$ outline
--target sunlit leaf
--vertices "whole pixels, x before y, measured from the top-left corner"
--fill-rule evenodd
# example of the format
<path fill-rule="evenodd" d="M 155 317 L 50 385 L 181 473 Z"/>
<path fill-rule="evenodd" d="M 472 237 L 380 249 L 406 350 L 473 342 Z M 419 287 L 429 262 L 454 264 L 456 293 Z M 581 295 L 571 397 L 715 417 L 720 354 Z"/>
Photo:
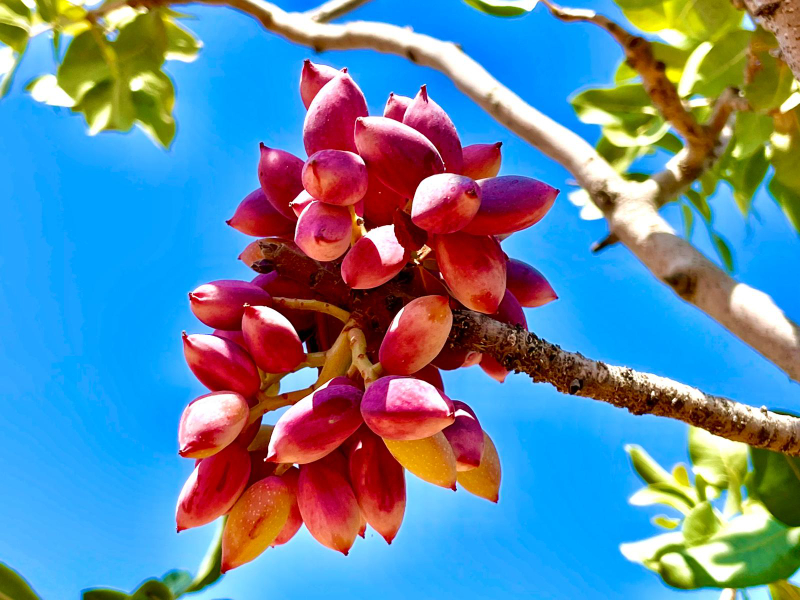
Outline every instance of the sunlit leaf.
<path fill-rule="evenodd" d="M 666 529 L 672 530 L 677 528 L 681 524 L 681 520 L 676 518 L 667 517 L 666 515 L 657 515 L 651 519 L 653 524 Z"/>
<path fill-rule="evenodd" d="M 723 176 L 731 184 L 735 201 L 743 216 L 747 216 L 750 212 L 754 195 L 761 184 L 767 172 L 769 165 L 764 147 L 761 147 L 749 157 L 743 160 L 733 162 L 726 166 Z"/>
<path fill-rule="evenodd" d="M 51 74 L 45 74 L 30 81 L 25 88 L 36 101 L 55 106 L 70 107 L 74 105 L 74 101 L 66 93 L 63 89 L 59 87 L 55 76 Z"/>
<path fill-rule="evenodd" d="M 658 573 L 668 585 L 683 589 L 694 589 L 704 587 L 727 588 L 743 588 L 766 584 L 790 577 L 800 566 L 800 528 L 788 528 L 772 518 L 764 510 L 754 510 L 747 514 L 739 516 L 724 524 L 715 534 L 698 544 L 688 545 L 680 533 L 670 533 L 632 544 L 623 544 L 620 548 L 625 557 Z"/>
<path fill-rule="evenodd" d="M 128 78 L 132 78 L 140 73 L 160 70 L 164 62 L 167 45 L 167 35 L 165 26 L 159 13 L 155 11 L 150 11 L 139 15 L 129 23 L 120 29 L 119 34 L 113 45 L 120 69 Z"/>
<path fill-rule="evenodd" d="M 712 434 L 700 428 L 691 427 L 689 433 L 689 453 L 694 472 L 702 476 L 706 482 L 719 488 L 726 488 L 731 481 L 737 482 L 741 485 L 747 471 L 747 446 L 741 443 L 728 440 Z"/>
<path fill-rule="evenodd" d="M 704 542 L 719 531 L 722 526 L 719 518 L 715 512 L 713 507 L 709 501 L 705 501 L 696 505 L 687 515 L 683 522 L 682 529 L 687 546 L 696 545 Z"/>
<path fill-rule="evenodd" d="M 30 8 L 20 0 L 2 0 L 0 3 L 0 41 L 13 49 L 18 53 L 23 53 L 27 45 L 30 30 L 32 21 L 32 16 Z"/>
<path fill-rule="evenodd" d="M 195 60 L 199 51 L 202 47 L 202 42 L 199 41 L 192 32 L 170 19 L 164 19 L 165 32 L 167 37 L 167 44 L 165 56 L 167 60 L 175 60 L 185 62 L 191 62 Z"/>
<path fill-rule="evenodd" d="M 627 444 L 625 450 L 629 456 L 633 469 L 646 484 L 673 482 L 673 477 L 640 446 L 632 444 Z"/>
<path fill-rule="evenodd" d="M 169 147 L 175 135 L 176 127 L 172 113 L 174 105 L 174 88 L 170 79 L 162 72 L 152 72 L 150 73 L 142 73 L 131 81 L 131 95 L 138 126 L 144 130 L 151 138 L 157 141 L 165 148 Z"/>
<path fill-rule="evenodd" d="M 533 10 L 537 4 L 539 0 L 463 0 L 469 5 L 483 12 L 494 16 L 507 17 L 515 17 L 524 15 Z"/>
<path fill-rule="evenodd" d="M 155 579 L 151 579 L 142 583 L 131 595 L 131 600 L 174 600 L 175 597 L 169 587 L 162 581 Z"/>
<path fill-rule="evenodd" d="M 62 62 L 58 69 L 57 76 L 58 85 L 72 98 L 76 101 L 80 101 L 84 94 L 101 82 L 110 78 L 112 74 L 100 43 L 99 34 L 90 30 L 80 34 L 72 40 L 67 49 Z"/>
<path fill-rule="evenodd" d="M 639 490 L 629 498 L 630 504 L 636 506 L 648 506 L 656 504 L 662 504 L 673 508 L 684 514 L 688 514 L 695 504 L 697 500 L 694 491 L 683 488 L 674 482 L 663 482 L 661 483 L 653 483 Z"/>
<path fill-rule="evenodd" d="M 744 81 L 744 72 L 750 39 L 752 32 L 745 30 L 737 30 L 729 33 L 713 45 L 697 64 L 697 76 L 687 94 L 697 94 L 708 97 L 717 97 L 725 88 L 733 86 L 740 87 Z M 680 86 L 683 91 L 686 86 L 682 80 Z"/>
<path fill-rule="evenodd" d="M 25 579 L 21 575 L 4 563 L 0 562 L 0 598 L 12 600 L 40 600 L 39 597 L 33 590 Z"/>

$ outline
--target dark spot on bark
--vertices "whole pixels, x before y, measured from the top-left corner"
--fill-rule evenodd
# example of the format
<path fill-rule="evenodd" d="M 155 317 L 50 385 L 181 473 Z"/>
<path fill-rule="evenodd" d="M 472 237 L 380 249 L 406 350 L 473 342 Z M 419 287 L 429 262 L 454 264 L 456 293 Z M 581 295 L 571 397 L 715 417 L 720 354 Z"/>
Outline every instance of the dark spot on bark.
<path fill-rule="evenodd" d="M 574 395 L 578 393 L 583 387 L 583 381 L 578 378 L 573 379 L 569 386 L 569 394 Z"/>
<path fill-rule="evenodd" d="M 675 292 L 683 299 L 688 300 L 692 298 L 696 289 L 696 278 L 694 275 L 683 272 L 679 272 L 664 278 L 665 282 L 672 287 Z"/>
<path fill-rule="evenodd" d="M 776 1 L 765 4 L 757 8 L 755 12 L 754 11 L 754 16 L 758 18 L 765 17 L 770 17 L 774 15 L 780 7 L 783 1 L 779 0 L 776 0 Z"/>

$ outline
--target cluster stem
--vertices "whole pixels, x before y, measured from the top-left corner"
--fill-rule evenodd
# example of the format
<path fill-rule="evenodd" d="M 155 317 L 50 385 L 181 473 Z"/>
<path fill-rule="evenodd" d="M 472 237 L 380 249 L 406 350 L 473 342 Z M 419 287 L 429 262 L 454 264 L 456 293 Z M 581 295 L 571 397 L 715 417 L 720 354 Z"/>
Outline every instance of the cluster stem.
<path fill-rule="evenodd" d="M 338 319 L 346 324 L 350 318 L 350 313 L 328 302 L 318 300 L 277 297 L 272 297 L 273 306 L 299 310 L 309 310 L 324 313 Z"/>

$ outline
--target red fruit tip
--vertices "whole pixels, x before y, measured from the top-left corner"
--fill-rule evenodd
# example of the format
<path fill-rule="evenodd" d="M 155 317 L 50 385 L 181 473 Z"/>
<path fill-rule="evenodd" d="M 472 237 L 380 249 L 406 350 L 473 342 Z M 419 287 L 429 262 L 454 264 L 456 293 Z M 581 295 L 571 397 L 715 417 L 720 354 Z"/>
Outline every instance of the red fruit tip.
<path fill-rule="evenodd" d="M 387 545 L 391 545 L 392 542 L 394 538 L 394 536 L 383 536 L 385 541 L 386 541 Z"/>
<path fill-rule="evenodd" d="M 266 145 L 262 142 L 260 142 L 259 145 L 260 150 L 262 150 L 267 149 Z"/>
<path fill-rule="evenodd" d="M 306 65 L 310 65 L 311 62 L 310 59 L 307 58 L 303 60 L 303 63 Z"/>
<path fill-rule="evenodd" d="M 455 492 L 456 490 L 457 492 L 457 486 L 455 482 L 450 489 Z"/>
<path fill-rule="evenodd" d="M 491 499 L 492 502 L 497 503 L 499 502 L 499 495 L 500 494 L 496 495 L 494 499 Z"/>
<path fill-rule="evenodd" d="M 341 70 L 342 73 L 348 73 L 348 67 L 343 67 Z"/>
<path fill-rule="evenodd" d="M 428 101 L 427 86 L 428 85 L 424 84 L 420 87 L 420 93 L 424 101 L 426 102 Z"/>
<path fill-rule="evenodd" d="M 277 453 L 273 451 L 274 452 L 269 453 L 267 457 L 264 460 L 264 462 L 279 462 L 275 459 L 277 459 Z"/>
<path fill-rule="evenodd" d="M 233 218 L 226 220 L 225 223 L 230 226 L 233 226 L 231 225 L 232 219 Z"/>
<path fill-rule="evenodd" d="M 344 556 L 348 556 L 349 552 L 349 549 L 345 549 L 347 550 L 341 550 L 341 552 Z"/>
<path fill-rule="evenodd" d="M 366 530 L 361 532 L 360 531 L 358 535 L 363 539 L 365 539 Z"/>
<path fill-rule="evenodd" d="M 188 335 L 184 329 L 182 332 L 182 338 L 184 339 L 188 338 Z"/>
<path fill-rule="evenodd" d="M 177 525 L 176 528 L 176 532 L 179 533 L 187 529 L 188 528 L 183 528 L 179 525 Z"/>
<path fill-rule="evenodd" d="M 225 563 L 222 563 L 220 569 L 221 573 L 224 574 L 228 572 L 228 571 L 232 569 L 232 567 L 231 567 Z"/>
<path fill-rule="evenodd" d="M 493 145 L 498 149 L 502 147 L 503 143 L 504 142 L 497 142 Z"/>

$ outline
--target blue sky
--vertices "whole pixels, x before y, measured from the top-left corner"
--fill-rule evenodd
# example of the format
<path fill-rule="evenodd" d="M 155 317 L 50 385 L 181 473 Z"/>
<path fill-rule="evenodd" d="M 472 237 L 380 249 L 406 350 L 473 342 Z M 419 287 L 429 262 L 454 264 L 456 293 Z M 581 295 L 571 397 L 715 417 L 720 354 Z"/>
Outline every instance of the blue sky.
<path fill-rule="evenodd" d="M 191 9 L 200 19 L 190 24 L 206 45 L 195 64 L 170 64 L 178 89 L 178 138 L 169 153 L 156 148 L 143 134 L 87 136 L 81 117 L 35 103 L 18 90 L 26 79 L 52 68 L 48 46 L 36 45 L 20 71 L 15 92 L 0 105 L 0 340 L 0 558 L 24 573 L 45 599 L 77 598 L 81 589 L 101 585 L 130 590 L 140 581 L 177 567 L 193 569 L 203 555 L 212 527 L 174 534 L 174 502 L 191 465 L 176 455 L 176 426 L 183 405 L 204 390 L 184 365 L 179 332 L 206 330 L 190 315 L 185 292 L 208 280 L 251 276 L 235 258 L 249 240 L 224 224 L 241 198 L 255 187 L 259 141 L 300 154 L 303 107 L 296 88 L 302 60 L 314 54 L 263 32 L 254 20 L 223 9 Z M 445 376 L 449 394 L 470 402 L 498 447 L 504 469 L 500 505 L 423 484 L 409 475 L 409 503 L 403 527 L 391 548 L 372 532 L 345 558 L 316 544 L 305 531 L 287 545 L 234 572 L 197 599 L 382 598 L 669 598 L 678 594 L 619 554 L 617 544 L 655 534 L 648 511 L 626 505 L 639 483 L 629 469 L 623 444 L 640 443 L 666 465 L 686 459 L 686 427 L 679 423 L 632 415 L 590 400 L 565 397 L 520 375 L 500 387 L 475 368 Z M 592 357 L 665 375 L 751 404 L 800 409 L 800 391 L 783 373 L 660 284 L 622 246 L 593 257 L 587 247 L 605 233 L 603 222 L 581 222 L 564 192 L 543 222 L 503 244 L 507 252 L 542 269 L 561 297 L 557 303 L 527 313 L 532 330 L 552 341 Z M 458 42 L 493 73 L 538 108 L 594 140 L 597 129 L 578 123 L 565 99 L 577 87 L 608 82 L 621 56 L 603 33 L 584 25 L 557 23 L 541 10 L 521 20 L 500 20 L 481 15 L 456 0 L 376 0 L 357 12 L 360 18 L 386 20 Z M 317 60 L 349 69 L 377 113 L 390 91 L 412 95 L 420 84 L 451 114 L 465 143 L 503 141 L 504 173 L 534 176 L 569 192 L 569 174 L 487 117 L 440 74 L 394 57 L 361 51 L 328 53 Z M 719 228 L 735 248 L 740 279 L 771 294 L 790 316 L 800 320 L 800 296 L 791 265 L 799 264 L 800 242 L 772 201 L 762 193 L 755 203 L 760 218 L 745 224 L 726 195 L 713 201 Z M 706 234 L 698 229 L 694 241 L 710 254 Z M 310 9 L 312 2 L 286 2 L 286 8 Z M 713 592 L 695 592 L 690 598 L 717 598 Z"/>

